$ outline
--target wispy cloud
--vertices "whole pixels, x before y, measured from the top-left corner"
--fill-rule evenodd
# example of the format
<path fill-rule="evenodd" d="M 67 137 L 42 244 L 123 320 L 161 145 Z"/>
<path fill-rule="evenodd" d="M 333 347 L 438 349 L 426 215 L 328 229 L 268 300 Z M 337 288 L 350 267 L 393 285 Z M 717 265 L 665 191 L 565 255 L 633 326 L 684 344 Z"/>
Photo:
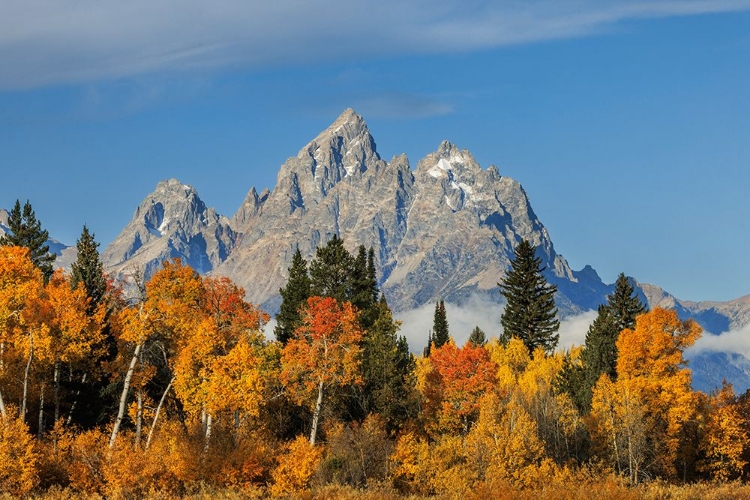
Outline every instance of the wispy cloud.
<path fill-rule="evenodd" d="M 739 353 L 750 357 L 750 325 L 746 325 L 745 327 L 716 335 L 705 331 L 692 347 L 686 351 L 686 356 L 689 358 L 699 353 L 712 352 Z"/>
<path fill-rule="evenodd" d="M 396 92 L 392 92 L 360 99 L 354 102 L 354 107 L 366 116 L 401 119 L 424 118 L 449 114 L 454 111 L 453 106 L 434 97 L 423 95 Z"/>
<path fill-rule="evenodd" d="M 750 0 L 658 0 L 644 1 L 608 0 L 564 2 L 557 0 L 484 2 L 479 0 L 445 0 L 441 2 L 384 0 L 375 5 L 364 0 L 333 2 L 329 0 L 280 0 L 273 2 L 170 0 L 152 2 L 144 0 L 87 2 L 83 1 L 28 0 L 23 2 L 4 2 L 0 8 L 0 88 L 10 89 L 111 79 L 151 73 L 258 68 L 290 64 L 312 64 L 334 60 L 357 60 L 395 55 L 462 52 L 605 32 L 622 21 L 750 9 Z"/>

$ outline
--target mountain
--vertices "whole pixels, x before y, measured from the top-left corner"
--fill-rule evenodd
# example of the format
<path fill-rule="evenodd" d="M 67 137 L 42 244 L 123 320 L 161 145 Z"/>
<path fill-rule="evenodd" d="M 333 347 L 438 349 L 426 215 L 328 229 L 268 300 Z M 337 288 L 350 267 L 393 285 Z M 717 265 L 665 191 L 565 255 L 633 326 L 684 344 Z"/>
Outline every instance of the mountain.
<path fill-rule="evenodd" d="M 201 273 L 208 273 L 228 257 L 237 235 L 230 227 L 228 219 L 217 214 L 215 210 L 206 206 L 193 187 L 183 184 L 175 179 L 158 182 L 156 190 L 145 198 L 135 211 L 134 216 L 117 237 L 104 251 L 101 257 L 107 271 L 122 279 L 139 275 L 147 278 L 159 267 L 164 260 L 178 258 Z"/>
<path fill-rule="evenodd" d="M 387 163 L 377 154 L 376 144 L 361 116 L 350 109 L 281 166 L 275 189 L 258 194 L 253 187 L 233 219 L 233 227 L 241 236 L 228 258 L 214 270 L 218 274 L 230 276 L 245 288 L 249 299 L 274 312 L 279 304 L 278 289 L 284 285 L 289 265 L 297 247 L 307 259 L 313 258 L 316 248 L 337 234 L 353 252 L 359 244 L 374 248 L 382 288 L 394 310 L 407 310 L 441 298 L 458 303 L 474 294 L 497 294 L 497 282 L 507 269 L 516 244 L 524 237 L 536 245 L 552 279 L 561 285 L 561 311 L 566 314 L 581 312 L 598 304 L 608 289 L 594 273 L 575 273 L 555 250 L 547 231 L 535 215 L 519 182 L 501 175 L 495 166 L 483 170 L 469 152 L 443 141 L 436 152 L 421 160 L 413 171 L 406 156 L 396 156 Z"/>
<path fill-rule="evenodd" d="M 297 247 L 308 261 L 315 256 L 315 249 L 337 234 L 352 253 L 360 244 L 374 248 L 381 287 L 394 311 L 406 311 L 442 299 L 459 305 L 478 295 L 500 303 L 497 285 L 509 266 L 516 244 L 525 238 L 536 246 L 548 280 L 558 287 L 556 301 L 562 318 L 596 308 L 614 288 L 604 283 L 589 265 L 578 271 L 572 270 L 562 255 L 558 254 L 545 227 L 535 214 L 521 185 L 492 166 L 484 170 L 469 153 L 446 141 L 412 168 L 405 154 L 383 161 L 363 118 L 350 109 L 282 165 L 273 190 L 252 188 L 231 220 L 205 205 L 194 188 L 173 179 L 161 183 L 137 208 L 131 221 L 101 255 L 106 269 L 122 278 L 139 271 L 147 278 L 165 259 L 178 257 L 202 273 L 228 276 L 245 288 L 248 299 L 274 314 L 280 305 L 279 288 L 283 287 Z M 652 308 L 658 306 L 675 308 L 683 318 L 692 317 L 714 334 L 750 324 L 750 296 L 727 302 L 692 302 L 679 300 L 659 287 L 632 281 L 641 297 Z M 741 355 L 731 365 L 740 382 L 750 362 Z M 697 356 L 694 361 L 709 370 L 723 363 L 717 357 Z"/>

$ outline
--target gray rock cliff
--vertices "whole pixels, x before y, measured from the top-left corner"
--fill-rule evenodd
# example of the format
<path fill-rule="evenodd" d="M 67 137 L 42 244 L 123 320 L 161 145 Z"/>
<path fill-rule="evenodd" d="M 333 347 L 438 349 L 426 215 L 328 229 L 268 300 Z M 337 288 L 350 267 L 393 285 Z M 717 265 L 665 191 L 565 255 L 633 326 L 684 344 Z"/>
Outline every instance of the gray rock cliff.
<path fill-rule="evenodd" d="M 159 182 L 154 192 L 147 196 L 135 211 L 132 219 L 113 242 L 102 252 L 102 261 L 107 271 L 123 279 L 136 273 L 148 278 L 161 264 L 164 260 L 178 258 L 201 273 L 207 273 L 227 258 L 235 241 L 236 235 L 229 225 L 229 220 L 204 204 L 193 187 L 183 184 L 175 179 Z"/>

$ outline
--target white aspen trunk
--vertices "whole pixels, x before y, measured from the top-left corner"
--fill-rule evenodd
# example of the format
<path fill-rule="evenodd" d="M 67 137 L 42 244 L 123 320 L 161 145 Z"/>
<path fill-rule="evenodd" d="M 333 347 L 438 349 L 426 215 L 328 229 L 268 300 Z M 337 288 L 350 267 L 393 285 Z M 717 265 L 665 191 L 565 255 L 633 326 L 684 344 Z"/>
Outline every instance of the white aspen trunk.
<path fill-rule="evenodd" d="M 0 391 L 0 413 L 4 422 L 7 418 L 7 414 L 2 395 L 2 391 Z"/>
<path fill-rule="evenodd" d="M 208 413 L 207 418 L 205 437 L 204 453 L 208 452 L 210 443 L 210 439 L 212 434 L 212 415 Z"/>
<path fill-rule="evenodd" d="M 66 426 L 69 426 L 72 422 L 72 416 L 75 409 L 77 405 L 78 398 L 80 394 L 80 389 L 76 391 L 73 402 L 69 411 L 69 414 L 66 420 Z M 87 379 L 87 373 L 84 373 L 81 380 L 81 384 L 85 384 Z"/>
<path fill-rule="evenodd" d="M 141 351 L 143 347 L 143 342 L 139 342 L 136 347 L 124 381 L 123 390 L 121 394 L 118 412 L 113 428 L 109 444 L 109 449 L 113 448 L 125 413 L 130 383 Z"/>
<path fill-rule="evenodd" d="M 173 376 L 164 392 L 163 393 L 155 413 L 154 419 L 148 434 L 147 439 L 145 446 L 146 451 L 149 449 L 152 439 L 153 434 L 157 424 L 161 409 L 166 399 L 166 397 L 171 388 L 172 385 L 176 378 Z"/>
<path fill-rule="evenodd" d="M 317 400 L 314 412 L 310 436 L 310 443 L 313 447 L 315 445 L 318 425 L 321 413 L 323 399 L 323 395 L 324 385 L 322 379 L 319 383 L 319 387 Z"/>
<path fill-rule="evenodd" d="M 19 417 L 21 420 L 25 420 L 26 410 L 27 404 L 28 387 L 28 383 L 29 375 L 33 357 L 33 335 L 31 332 L 29 335 L 29 343 L 30 347 L 29 356 L 24 373 L 23 390 L 21 410 Z"/>
<path fill-rule="evenodd" d="M 38 418 L 38 429 L 37 438 L 40 442 L 43 434 L 44 424 L 44 394 L 45 384 L 43 383 L 41 384 L 40 393 L 39 409 Z"/>
<path fill-rule="evenodd" d="M 143 390 L 139 389 L 137 392 L 137 402 L 136 423 L 135 446 L 136 450 L 140 448 L 141 435 L 142 431 L 143 399 Z"/>
<path fill-rule="evenodd" d="M 60 393 L 60 362 L 56 361 L 54 368 L 54 422 L 56 423 L 59 418 L 60 408 L 59 391 Z"/>

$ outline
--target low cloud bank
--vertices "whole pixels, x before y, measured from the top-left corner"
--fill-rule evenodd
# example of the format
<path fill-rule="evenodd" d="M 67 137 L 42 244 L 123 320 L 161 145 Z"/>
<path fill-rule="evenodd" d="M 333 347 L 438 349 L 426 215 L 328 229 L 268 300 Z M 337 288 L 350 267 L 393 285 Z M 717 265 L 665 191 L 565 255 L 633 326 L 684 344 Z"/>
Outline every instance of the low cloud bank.
<path fill-rule="evenodd" d="M 499 337 L 502 332 L 500 320 L 504 307 L 484 296 L 474 295 L 462 304 L 458 304 L 446 302 L 446 311 L 450 333 L 457 345 L 461 346 L 467 341 L 472 331 L 477 325 L 483 330 L 488 338 Z M 402 322 L 399 334 L 405 336 L 413 353 L 421 353 L 426 345 L 429 333 L 432 330 L 435 304 L 426 304 L 419 308 L 408 311 L 396 313 L 395 317 Z M 572 346 L 583 344 L 588 327 L 596 317 L 596 311 L 591 310 L 575 316 L 569 317 L 562 321 L 559 330 L 560 339 L 558 349 L 568 349 Z"/>
<path fill-rule="evenodd" d="M 739 329 L 733 330 L 716 335 L 709 332 L 704 332 L 700 338 L 696 341 L 695 345 L 686 351 L 686 356 L 689 358 L 698 354 L 713 352 L 735 353 L 739 353 L 750 357 L 750 324 Z"/>

